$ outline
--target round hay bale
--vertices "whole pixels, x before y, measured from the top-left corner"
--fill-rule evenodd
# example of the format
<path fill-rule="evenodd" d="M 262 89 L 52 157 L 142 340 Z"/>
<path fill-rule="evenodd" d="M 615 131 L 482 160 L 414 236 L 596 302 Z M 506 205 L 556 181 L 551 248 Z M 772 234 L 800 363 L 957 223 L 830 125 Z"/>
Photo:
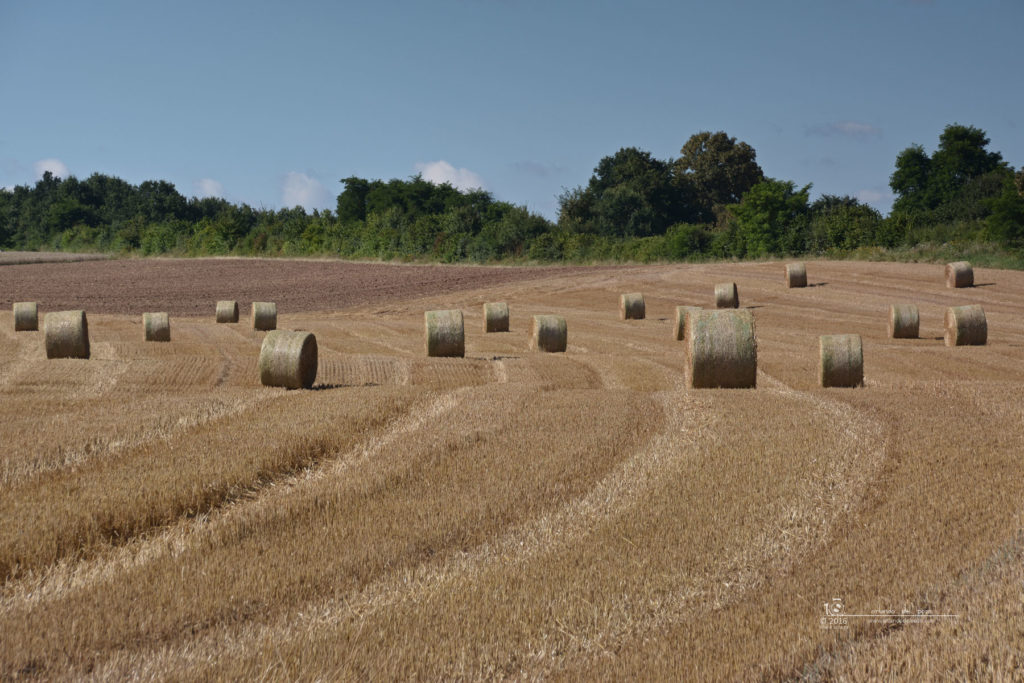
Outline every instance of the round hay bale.
<path fill-rule="evenodd" d="M 642 293 L 626 293 L 620 295 L 619 306 L 620 317 L 622 320 L 633 319 L 645 319 L 645 302 Z"/>
<path fill-rule="evenodd" d="M 753 314 L 748 310 L 737 311 L 727 310 L 698 310 L 687 313 L 685 331 L 687 347 L 690 385 L 694 388 L 752 388 L 756 386 L 757 354 Z"/>
<path fill-rule="evenodd" d="M 861 336 L 856 334 L 845 334 L 841 335 L 821 335 L 819 345 L 820 354 L 819 375 L 819 384 L 823 387 L 855 387 L 863 385 L 863 356 Z"/>
<path fill-rule="evenodd" d="M 793 263 L 785 265 L 786 281 L 788 288 L 801 288 L 807 286 L 807 280 L 806 267 L 804 263 Z"/>
<path fill-rule="evenodd" d="M 530 349 L 545 352 L 565 352 L 567 348 L 567 326 L 564 317 L 553 315 L 534 315 L 532 323 Z"/>
<path fill-rule="evenodd" d="M 465 351 L 464 318 L 461 310 L 438 310 L 425 312 L 425 348 L 427 356 L 434 357 L 464 357 Z"/>
<path fill-rule="evenodd" d="M 80 358 L 87 359 L 90 355 L 90 349 L 86 313 L 82 310 L 47 313 L 44 317 L 44 330 L 46 355 L 48 359 L 59 358 Z"/>
<path fill-rule="evenodd" d="M 148 313 L 148 312 L 143 314 L 144 335 L 145 341 L 162 342 L 170 342 L 170 334 L 169 315 L 165 312 Z"/>
<path fill-rule="evenodd" d="M 946 346 L 975 345 L 985 345 L 987 341 L 987 323 L 985 314 L 981 305 L 969 305 L 947 308 L 944 319 L 944 338 Z"/>
<path fill-rule="evenodd" d="M 730 308 L 739 308 L 738 294 L 738 290 L 735 283 L 731 282 L 729 283 L 723 283 L 715 285 L 715 305 L 717 309 Z"/>
<path fill-rule="evenodd" d="M 945 267 L 945 272 L 946 284 L 948 288 L 956 288 L 973 287 L 974 283 L 973 269 L 970 263 L 965 261 L 949 263 Z"/>
<path fill-rule="evenodd" d="M 890 312 L 888 324 L 888 336 L 891 338 L 917 338 L 919 335 L 919 311 L 917 306 L 913 304 L 893 304 L 890 308 Z"/>
<path fill-rule="evenodd" d="M 38 330 L 38 310 L 36 302 L 15 302 L 13 305 L 14 327 L 14 331 L 34 331 Z"/>
<path fill-rule="evenodd" d="M 216 305 L 216 323 L 237 323 L 239 319 L 239 310 L 237 301 L 231 301 L 226 300 L 222 301 L 218 301 Z"/>
<path fill-rule="evenodd" d="M 276 303 L 270 302 L 253 302 L 252 307 L 252 319 L 253 329 L 259 331 L 266 331 L 276 329 L 277 321 L 277 314 Z"/>
<path fill-rule="evenodd" d="M 686 320 L 687 313 L 703 310 L 701 308 L 690 306 L 677 306 L 675 310 L 674 335 L 675 340 L 680 341 L 685 338 Z"/>
<path fill-rule="evenodd" d="M 283 387 L 288 389 L 311 388 L 315 380 L 318 368 L 318 351 L 316 339 L 312 333 L 303 331 L 273 330 L 267 333 L 262 344 L 259 359 L 260 381 L 265 386 Z"/>
<path fill-rule="evenodd" d="M 499 332 L 509 332 L 509 307 L 507 303 L 483 303 L 484 333 Z"/>

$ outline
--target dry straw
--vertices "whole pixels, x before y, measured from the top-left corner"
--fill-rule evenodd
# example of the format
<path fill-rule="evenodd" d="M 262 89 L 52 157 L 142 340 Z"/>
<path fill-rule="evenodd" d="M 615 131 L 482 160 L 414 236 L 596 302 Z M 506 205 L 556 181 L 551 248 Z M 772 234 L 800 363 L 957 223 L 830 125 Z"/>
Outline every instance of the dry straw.
<path fill-rule="evenodd" d="M 748 310 L 739 311 L 723 310 L 698 310 L 687 313 L 685 334 L 687 344 L 690 385 L 694 388 L 751 388 L 756 386 L 757 356 L 753 314 Z"/>
<path fill-rule="evenodd" d="M 970 263 L 966 261 L 948 263 L 945 267 L 945 272 L 946 284 L 948 288 L 956 288 L 973 287 L 974 283 L 974 278 L 973 269 Z"/>
<path fill-rule="evenodd" d="M 688 306 L 677 306 L 675 310 L 674 335 L 674 340 L 683 340 L 685 337 L 686 321 L 686 317 L 688 313 L 702 310 L 698 307 Z"/>
<path fill-rule="evenodd" d="M 36 302 L 16 302 L 13 304 L 14 326 L 14 331 L 34 331 L 38 330 L 38 310 Z"/>
<path fill-rule="evenodd" d="M 507 303 L 483 303 L 484 333 L 499 332 L 509 332 L 509 307 Z"/>
<path fill-rule="evenodd" d="M 86 313 L 82 310 L 47 313 L 44 317 L 44 325 L 45 347 L 47 358 L 90 358 L 90 349 Z"/>
<path fill-rule="evenodd" d="M 222 301 L 218 301 L 216 305 L 216 323 L 237 323 L 239 319 L 239 311 L 237 301 L 231 301 L 226 300 Z"/>
<path fill-rule="evenodd" d="M 311 332 L 280 330 L 268 331 L 262 343 L 259 359 L 260 380 L 263 385 L 294 389 L 303 388 L 308 389 L 312 387 L 316 377 L 318 366 L 318 350 L 315 336 Z"/>
<path fill-rule="evenodd" d="M 625 293 L 620 295 L 619 306 L 620 318 L 624 320 L 631 319 L 645 319 L 645 302 L 642 293 Z"/>
<path fill-rule="evenodd" d="M 801 288 L 807 286 L 807 280 L 806 267 L 804 263 L 793 263 L 785 265 L 786 281 L 788 288 Z"/>
<path fill-rule="evenodd" d="M 464 318 L 461 310 L 439 310 L 425 312 L 425 348 L 427 356 L 436 357 L 464 357 L 465 351 Z"/>
<path fill-rule="evenodd" d="M 259 331 L 275 330 L 277 326 L 277 314 L 276 303 L 270 302 L 253 302 L 252 307 L 252 321 L 253 329 Z"/>
<path fill-rule="evenodd" d="M 857 387 L 863 385 L 863 356 L 861 336 L 856 334 L 846 334 L 842 335 L 821 335 L 819 344 L 820 352 L 819 377 L 819 384 L 823 387 Z"/>
<path fill-rule="evenodd" d="M 152 313 L 148 312 L 143 314 L 144 335 L 145 341 L 162 342 L 170 342 L 170 334 L 169 315 L 165 312 L 158 312 Z"/>
<path fill-rule="evenodd" d="M 717 309 L 730 308 L 739 308 L 738 291 L 735 283 L 731 282 L 729 283 L 723 283 L 715 285 L 715 305 Z"/>
<path fill-rule="evenodd" d="M 888 336 L 891 338 L 917 338 L 919 335 L 919 311 L 917 306 L 913 304 L 891 304 L 888 325 Z"/>
<path fill-rule="evenodd" d="M 944 338 L 946 346 L 977 345 L 985 345 L 987 341 L 987 322 L 983 308 L 979 304 L 947 308 L 944 319 Z"/>
<path fill-rule="evenodd" d="M 533 315 L 530 349 L 546 352 L 565 352 L 567 347 L 567 326 L 564 317 L 552 315 Z"/>

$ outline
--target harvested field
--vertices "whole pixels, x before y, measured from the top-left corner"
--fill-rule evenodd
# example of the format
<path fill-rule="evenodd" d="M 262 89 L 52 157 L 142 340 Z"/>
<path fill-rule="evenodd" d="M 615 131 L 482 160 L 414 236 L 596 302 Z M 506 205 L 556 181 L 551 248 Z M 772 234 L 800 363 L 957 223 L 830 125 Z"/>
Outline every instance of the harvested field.
<path fill-rule="evenodd" d="M 0 678 L 343 679 L 445 678 L 700 679 L 1022 678 L 1024 672 L 1024 315 L 1024 273 L 977 269 L 975 288 L 946 289 L 941 266 L 810 261 L 808 288 L 787 288 L 780 262 L 601 268 L 485 268 L 207 259 L 23 265 L 0 269 L 0 522 Z M 713 285 L 735 281 L 757 322 L 757 389 L 689 389 L 684 342 L 674 340 L 675 307 L 713 307 Z M 278 302 L 278 328 L 315 333 L 320 365 L 312 392 L 261 387 L 257 360 L 264 335 L 246 323 L 214 324 L 213 303 L 222 297 Z M 40 312 L 86 309 L 92 358 L 46 360 L 41 331 L 14 333 L 12 301 L 39 301 Z M 819 336 L 858 333 L 863 338 L 864 388 L 833 390 L 818 387 Z M 423 352 L 423 311 L 459 308 L 465 315 L 465 358 L 427 358 Z M 947 307 L 982 304 L 989 324 L 987 346 L 945 347 L 942 320 Z M 563 315 L 569 330 L 566 354 L 528 351 L 532 315 Z M 914 301 L 921 312 L 918 338 L 891 339 L 886 326 L 893 301 Z M 146 344 L 139 313 L 166 309 L 174 317 L 171 343 Z M 482 303 L 509 302 L 510 333 L 484 334 Z M 622 321 L 612 301 L 623 291 L 643 291 L 647 319 Z"/>

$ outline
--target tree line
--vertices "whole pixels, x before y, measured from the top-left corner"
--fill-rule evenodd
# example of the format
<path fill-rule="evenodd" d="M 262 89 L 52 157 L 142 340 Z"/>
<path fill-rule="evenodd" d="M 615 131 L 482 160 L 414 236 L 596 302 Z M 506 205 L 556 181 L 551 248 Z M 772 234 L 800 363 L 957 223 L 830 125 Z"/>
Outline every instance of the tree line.
<path fill-rule="evenodd" d="M 632 146 L 601 159 L 586 184 L 564 190 L 558 197 L 558 219 L 554 222 L 482 190 L 462 192 L 447 184 L 432 184 L 418 175 L 406 180 L 370 180 L 354 176 L 343 179 L 335 210 L 259 209 L 217 198 L 185 198 L 167 181 L 147 181 L 137 185 L 99 173 L 82 180 L 45 175 L 34 185 L 0 190 L 0 248 L 194 255 L 334 255 L 343 257 L 488 262 L 501 260 L 576 261 L 609 260 L 645 261 L 835 253 L 865 247 L 896 247 L 915 244 L 979 241 L 1010 249 L 1024 249 L 1024 170 L 1016 171 L 989 147 L 989 137 L 978 128 L 953 123 L 944 129 L 932 154 L 916 143 L 899 153 L 889 183 L 897 199 L 888 218 L 853 197 L 825 195 L 810 202 L 810 186 L 765 176 L 752 147 L 722 132 L 699 132 L 688 139 L 677 158 L 660 159 Z"/>

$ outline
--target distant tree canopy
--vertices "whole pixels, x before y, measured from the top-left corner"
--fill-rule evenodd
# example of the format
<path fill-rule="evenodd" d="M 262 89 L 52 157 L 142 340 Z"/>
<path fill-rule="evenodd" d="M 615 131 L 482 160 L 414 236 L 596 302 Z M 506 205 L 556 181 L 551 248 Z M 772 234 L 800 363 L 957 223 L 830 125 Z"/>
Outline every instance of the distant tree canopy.
<path fill-rule="evenodd" d="M 909 214 L 945 209 L 946 218 L 975 218 L 979 212 L 977 203 L 1001 193 L 1005 178 L 1012 175 L 1012 171 L 1003 160 L 1000 153 L 985 150 L 990 140 L 983 131 L 975 127 L 953 124 L 946 126 L 939 138 L 939 146 L 930 157 L 921 145 L 913 145 L 903 150 L 897 157 L 894 171 L 890 178 L 890 186 L 897 197 L 893 206 L 894 213 Z"/>
<path fill-rule="evenodd" d="M 984 240 L 1024 250 L 1024 169 L 1014 172 L 998 152 L 988 151 L 988 135 L 975 127 L 953 124 L 945 128 L 932 155 L 915 143 L 899 153 L 889 182 L 897 198 L 888 218 L 852 197 L 825 195 L 810 203 L 810 186 L 764 176 L 752 146 L 720 132 L 696 132 L 681 148 L 679 158 L 661 160 L 636 147 L 626 147 L 600 159 L 587 183 L 561 192 L 556 224 L 520 205 L 499 201 L 483 189 L 463 193 L 449 184 L 435 184 L 416 176 L 385 181 L 351 176 L 343 179 L 335 213 L 298 207 L 278 210 L 258 209 L 217 198 L 186 198 L 168 181 L 149 180 L 136 185 L 99 173 L 82 180 L 45 175 L 33 185 L 0 190 L 0 248 L 92 250 L 154 254 L 329 254 L 347 257 L 482 262 L 504 259 L 593 261 L 618 260 L 652 261 L 715 257 L 756 257 L 906 245 Z"/>
<path fill-rule="evenodd" d="M 559 224 L 572 231 L 615 237 L 643 237 L 665 234 L 670 226 L 680 223 L 706 223 L 714 220 L 716 207 L 737 202 L 744 193 L 764 178 L 753 148 L 722 133 L 701 132 L 692 136 L 683 147 L 679 159 L 662 161 L 637 148 L 623 148 L 613 155 L 600 160 L 587 186 L 566 190 L 559 198 Z"/>

